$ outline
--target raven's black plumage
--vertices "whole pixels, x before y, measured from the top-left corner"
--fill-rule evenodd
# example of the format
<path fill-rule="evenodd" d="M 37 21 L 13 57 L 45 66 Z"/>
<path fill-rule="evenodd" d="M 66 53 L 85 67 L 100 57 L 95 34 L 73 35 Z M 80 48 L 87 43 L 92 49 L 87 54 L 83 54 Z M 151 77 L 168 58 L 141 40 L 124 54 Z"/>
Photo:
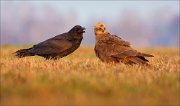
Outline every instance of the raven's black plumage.
<path fill-rule="evenodd" d="M 83 35 L 85 28 L 84 28 L 79 25 L 75 25 L 71 30 L 67 32 L 56 36 L 40 43 L 33 46 L 33 47 L 26 49 L 21 49 L 15 52 L 17 57 L 35 56 L 36 55 L 41 56 L 47 59 L 54 59 L 61 58 L 68 55 L 69 54 L 75 51 L 80 45 L 83 38 Z"/>

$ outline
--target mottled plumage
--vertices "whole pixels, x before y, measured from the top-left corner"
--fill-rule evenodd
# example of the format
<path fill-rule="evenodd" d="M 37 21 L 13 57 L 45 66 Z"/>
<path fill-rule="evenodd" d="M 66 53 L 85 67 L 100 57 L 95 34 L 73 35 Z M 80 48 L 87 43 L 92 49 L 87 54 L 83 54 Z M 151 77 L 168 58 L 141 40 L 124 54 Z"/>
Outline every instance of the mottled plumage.
<path fill-rule="evenodd" d="M 96 42 L 95 47 L 94 49 L 97 57 L 104 62 L 110 63 L 111 62 L 117 63 L 121 62 L 127 64 L 147 64 L 148 60 L 144 57 L 153 57 L 152 55 L 139 52 L 138 51 L 133 49 L 130 44 L 129 42 L 125 41 L 119 37 L 115 35 L 111 35 L 106 29 L 104 24 L 100 23 L 97 23 L 95 27 Z"/>
<path fill-rule="evenodd" d="M 47 59 L 54 59 L 61 58 L 68 55 L 69 54 L 75 51 L 80 45 L 83 38 L 83 35 L 85 28 L 82 27 L 78 25 L 75 25 L 71 30 L 67 32 L 56 36 L 40 43 L 33 46 L 33 47 L 26 49 L 22 49 L 15 52 L 17 57 L 35 56 L 36 55 L 41 56 Z"/>

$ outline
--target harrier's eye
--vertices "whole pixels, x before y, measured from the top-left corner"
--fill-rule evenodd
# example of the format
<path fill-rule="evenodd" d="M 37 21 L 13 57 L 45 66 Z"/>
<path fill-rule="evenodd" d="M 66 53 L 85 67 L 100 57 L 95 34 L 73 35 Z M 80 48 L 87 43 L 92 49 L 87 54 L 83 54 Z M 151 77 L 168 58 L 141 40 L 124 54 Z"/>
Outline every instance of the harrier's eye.
<path fill-rule="evenodd" d="M 103 25 L 100 25 L 100 27 L 103 27 Z"/>
<path fill-rule="evenodd" d="M 99 30 L 102 30 L 102 28 L 99 28 Z"/>

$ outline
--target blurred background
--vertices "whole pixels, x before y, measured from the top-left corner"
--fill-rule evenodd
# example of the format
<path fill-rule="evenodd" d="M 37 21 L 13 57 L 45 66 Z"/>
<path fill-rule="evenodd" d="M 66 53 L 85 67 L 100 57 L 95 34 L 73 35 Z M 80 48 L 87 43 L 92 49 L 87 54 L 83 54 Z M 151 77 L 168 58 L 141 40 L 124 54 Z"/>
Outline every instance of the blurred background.
<path fill-rule="evenodd" d="M 1 32 L 0 34 L 1 38 L 0 45 L 9 44 L 16 45 L 31 44 L 35 44 L 54 36 L 70 30 L 73 26 L 78 24 L 86 28 L 86 32 L 83 40 L 82 45 L 94 46 L 95 40 L 94 30 L 94 25 L 99 22 L 103 22 L 111 34 L 116 34 L 125 40 L 130 41 L 132 45 L 139 47 L 179 47 L 179 38 L 180 34 L 179 31 L 180 27 L 179 23 L 180 19 L 179 12 L 179 0 L 175 1 L 1 1 Z"/>

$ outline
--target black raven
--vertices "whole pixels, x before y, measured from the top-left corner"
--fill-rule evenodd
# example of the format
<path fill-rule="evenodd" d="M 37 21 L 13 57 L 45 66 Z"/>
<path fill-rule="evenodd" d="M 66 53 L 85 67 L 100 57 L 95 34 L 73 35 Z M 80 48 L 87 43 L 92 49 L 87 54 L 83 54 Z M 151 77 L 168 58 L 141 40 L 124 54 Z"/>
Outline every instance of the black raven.
<path fill-rule="evenodd" d="M 69 31 L 65 33 L 61 34 L 49 39 L 39 43 L 30 48 L 26 49 L 21 49 L 15 52 L 17 57 L 19 57 L 34 56 L 36 55 L 41 56 L 47 59 L 56 59 L 61 58 L 68 55 L 76 50 L 80 45 L 83 38 L 83 35 L 85 28 L 80 26 L 81 25 L 76 25 Z"/>

